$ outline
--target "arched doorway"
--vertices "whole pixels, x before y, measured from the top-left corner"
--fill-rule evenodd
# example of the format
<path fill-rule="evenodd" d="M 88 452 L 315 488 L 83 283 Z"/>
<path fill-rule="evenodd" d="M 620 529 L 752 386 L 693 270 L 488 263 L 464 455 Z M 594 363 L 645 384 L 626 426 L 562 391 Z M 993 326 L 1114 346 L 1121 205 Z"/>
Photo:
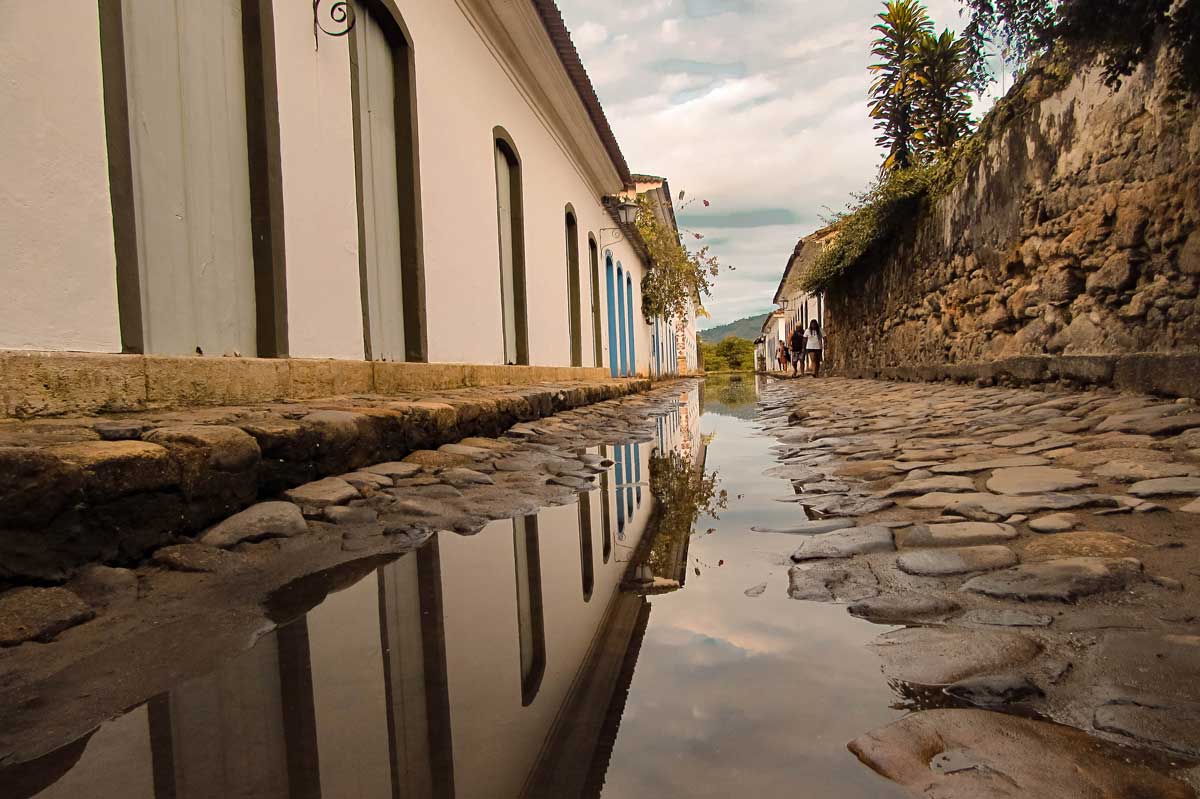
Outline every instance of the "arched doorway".
<path fill-rule="evenodd" d="M 608 331 L 610 372 L 612 377 L 619 376 L 617 342 L 618 338 L 617 327 L 617 304 L 615 300 L 615 269 L 611 254 L 606 254 L 606 270 Z"/>
<path fill-rule="evenodd" d="M 623 376 L 628 376 L 627 339 L 626 330 L 627 326 L 625 292 L 626 281 L 622 265 L 618 261 L 616 270 L 617 298 L 618 339 L 620 369 L 619 374 Z"/>
<path fill-rule="evenodd" d="M 593 365 L 599 368 L 602 364 L 602 334 L 600 302 L 599 251 L 595 238 L 589 234 L 588 248 L 589 252 L 590 280 L 590 295 L 593 345 Z"/>
<path fill-rule="evenodd" d="M 628 361 L 629 365 L 625 375 L 632 376 L 637 373 L 635 342 L 635 336 L 633 292 L 631 276 L 627 272 L 626 277 L 626 299 L 628 334 Z"/>

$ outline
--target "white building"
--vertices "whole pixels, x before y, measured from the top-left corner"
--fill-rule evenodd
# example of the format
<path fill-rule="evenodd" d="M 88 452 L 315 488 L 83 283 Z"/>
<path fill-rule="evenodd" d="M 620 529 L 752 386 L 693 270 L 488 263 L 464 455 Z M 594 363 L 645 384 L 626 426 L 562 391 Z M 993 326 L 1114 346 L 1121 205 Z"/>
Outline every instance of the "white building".
<path fill-rule="evenodd" d="M 769 371 L 777 368 L 776 354 L 780 342 L 790 342 L 792 332 L 798 328 L 807 329 L 812 320 L 816 320 L 824 329 L 825 323 L 824 295 L 802 291 L 799 286 L 802 277 L 827 245 L 836 238 L 837 230 L 833 225 L 800 239 L 790 257 L 773 299 L 778 308 L 770 314 L 764 323 L 762 336 L 756 342 L 756 356 L 760 366 L 764 357 Z"/>
<path fill-rule="evenodd" d="M 778 349 L 781 342 L 786 342 L 788 334 L 786 317 L 783 311 L 777 310 L 767 315 L 763 323 L 760 336 L 755 340 L 756 356 L 756 371 L 775 371 L 779 369 L 778 358 Z"/>
<path fill-rule="evenodd" d="M 314 358 L 606 367 L 615 375 L 654 372 L 657 330 L 640 316 L 640 282 L 648 266 L 631 236 L 614 219 L 612 199 L 636 187 L 553 0 L 318 0 L 98 0 L 48 0 L 10 4 L 0 34 L 0 143 L 0 252 L 0 350 Z M 55 36 L 40 35 L 51 18 Z"/>

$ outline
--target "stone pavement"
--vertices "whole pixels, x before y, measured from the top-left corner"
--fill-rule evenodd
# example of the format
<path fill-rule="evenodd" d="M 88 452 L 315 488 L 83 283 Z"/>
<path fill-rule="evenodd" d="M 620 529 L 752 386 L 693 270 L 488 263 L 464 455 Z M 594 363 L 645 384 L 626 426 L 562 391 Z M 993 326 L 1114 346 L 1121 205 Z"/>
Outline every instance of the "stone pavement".
<path fill-rule="evenodd" d="M 221 519 L 256 502 L 322 478 L 331 478 L 306 493 L 353 490 L 339 477 L 371 465 L 397 460 L 472 436 L 495 437 L 516 424 L 649 389 L 649 380 L 607 380 L 499 386 L 380 396 L 363 394 L 314 400 L 86 417 L 0 421 L 0 585 L 64 581 L 86 564 L 130 565 L 166 543 L 183 543 Z M 308 504 L 324 500 L 309 495 Z"/>
<path fill-rule="evenodd" d="M 767 474 L 790 479 L 795 491 L 778 499 L 797 505 L 796 536 L 789 590 L 793 599 L 848 603 L 851 614 L 901 630 L 880 636 L 875 646 L 885 675 L 913 715 L 850 745 L 871 768 L 916 790 L 942 796 L 1192 796 L 1200 774 L 1192 765 L 1200 759 L 1200 608 L 1200 410 L 1194 400 L 1173 401 L 1106 391 L 1078 392 L 833 379 L 770 381 L 760 399 L 760 420 L 773 436 L 780 463 Z M 1061 747 L 1060 767 L 1076 769 L 1034 789 L 1029 753 L 1047 746 Z M 965 708 L 971 706 L 1052 720 L 1102 739 L 1092 746 L 1070 729 Z M 1113 743 L 1138 746 L 1139 772 L 1127 763 Z M 1185 781 L 1146 778 L 1145 764 L 1157 773 L 1177 772 Z"/>

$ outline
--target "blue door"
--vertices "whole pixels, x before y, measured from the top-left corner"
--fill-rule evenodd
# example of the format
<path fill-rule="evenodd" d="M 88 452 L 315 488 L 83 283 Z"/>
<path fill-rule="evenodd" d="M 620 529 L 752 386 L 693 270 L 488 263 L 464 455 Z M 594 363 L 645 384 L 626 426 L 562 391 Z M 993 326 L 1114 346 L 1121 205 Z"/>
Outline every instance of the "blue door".
<path fill-rule="evenodd" d="M 617 339 L 617 318 L 615 296 L 615 288 L 614 267 L 611 255 L 606 255 L 606 276 L 608 301 L 607 306 L 610 371 L 612 377 L 618 377 L 618 353 L 616 345 Z"/>
<path fill-rule="evenodd" d="M 630 277 L 627 273 L 626 278 L 626 289 L 628 316 L 627 315 L 629 328 L 628 337 L 628 350 L 629 370 L 626 374 L 631 375 L 635 374 L 637 370 L 636 365 L 635 345 L 634 338 L 634 317 L 632 283 Z"/>
<path fill-rule="evenodd" d="M 629 375 L 626 346 L 626 328 L 627 324 L 626 317 L 625 287 L 626 283 L 623 270 L 619 261 L 616 274 L 617 290 L 617 302 L 620 368 L 620 375 L 625 376 Z"/>

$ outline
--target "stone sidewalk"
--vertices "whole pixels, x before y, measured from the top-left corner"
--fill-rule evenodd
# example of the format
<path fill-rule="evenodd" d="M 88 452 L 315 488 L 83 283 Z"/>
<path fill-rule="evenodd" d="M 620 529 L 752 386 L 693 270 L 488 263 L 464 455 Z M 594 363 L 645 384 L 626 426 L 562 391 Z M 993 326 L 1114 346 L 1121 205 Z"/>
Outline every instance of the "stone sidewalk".
<path fill-rule="evenodd" d="M 1020 795 L 1133 795 L 1155 797 L 1194 795 L 1183 783 L 1160 776 L 1176 771 L 1194 786 L 1200 784 L 1200 718 L 1200 530 L 1200 412 L 1194 400 L 1166 400 L 1109 391 L 1074 392 L 834 379 L 770 381 L 761 399 L 761 421 L 778 440 L 779 464 L 767 473 L 793 482 L 796 524 L 770 531 L 797 535 L 788 593 L 796 600 L 847 603 L 851 614 L 891 628 L 874 645 L 886 677 L 912 716 L 854 741 L 850 747 L 868 766 L 918 792 L 950 797 L 988 795 L 1000 784 L 1029 786 L 1038 771 L 1030 756 L 1046 747 L 1057 748 L 1055 791 Z M 1018 718 L 1012 714 L 1048 718 L 1087 733 Z M 1140 751 L 1118 749 L 1111 744 L 1137 745 Z"/>
<path fill-rule="evenodd" d="M 86 563 L 129 565 L 164 544 L 181 541 L 257 501 L 319 479 L 345 474 L 369 465 L 404 459 L 421 462 L 421 453 L 471 436 L 494 437 L 516 424 L 650 389 L 648 379 L 553 382 L 526 386 L 498 386 L 381 396 L 359 394 L 325 399 L 89 417 L 0 421 L 0 586 L 64 581 Z"/>

